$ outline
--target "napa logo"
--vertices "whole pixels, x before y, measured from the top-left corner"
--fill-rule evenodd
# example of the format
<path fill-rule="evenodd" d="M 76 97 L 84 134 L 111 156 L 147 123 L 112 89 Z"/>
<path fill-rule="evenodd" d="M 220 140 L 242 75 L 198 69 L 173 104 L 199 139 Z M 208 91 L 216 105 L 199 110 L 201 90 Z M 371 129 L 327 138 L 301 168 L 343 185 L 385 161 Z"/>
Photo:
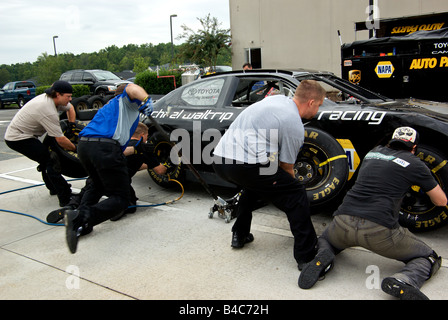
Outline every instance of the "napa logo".
<path fill-rule="evenodd" d="M 395 70 L 393 64 L 389 61 L 380 61 L 375 68 L 375 72 L 379 78 L 390 78 Z"/>

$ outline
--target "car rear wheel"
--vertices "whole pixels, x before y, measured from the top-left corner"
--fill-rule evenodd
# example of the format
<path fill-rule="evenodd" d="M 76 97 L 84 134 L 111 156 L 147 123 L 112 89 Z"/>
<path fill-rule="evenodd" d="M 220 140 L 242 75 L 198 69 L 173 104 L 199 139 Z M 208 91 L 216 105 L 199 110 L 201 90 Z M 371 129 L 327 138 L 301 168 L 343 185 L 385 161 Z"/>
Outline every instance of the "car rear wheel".
<path fill-rule="evenodd" d="M 306 186 L 307 194 L 311 206 L 315 206 L 323 204 L 335 198 L 344 187 L 348 177 L 349 169 L 346 153 L 337 140 L 327 133 L 321 130 L 309 127 L 305 129 L 305 142 L 294 166 L 295 178 Z"/>
<path fill-rule="evenodd" d="M 425 192 L 422 191 L 419 186 L 413 186 L 406 195 L 403 200 L 399 218 L 400 224 L 405 227 L 414 232 L 427 231 L 436 229 L 448 223 L 448 211 L 447 207 L 441 207 L 435 206 Z M 442 153 L 428 146 L 421 145 L 417 147 L 416 155 L 431 169 L 434 177 L 443 190 L 447 193 L 448 183 L 448 160 Z"/>
<path fill-rule="evenodd" d="M 172 179 L 176 180 L 182 183 L 185 179 L 185 174 L 183 166 L 180 160 L 180 157 L 175 161 L 176 163 L 173 162 L 170 155 L 172 147 L 171 143 L 165 139 L 163 137 L 159 132 L 155 132 L 148 140 L 148 144 L 149 144 L 154 154 L 158 159 L 160 163 L 167 167 L 167 171 L 165 175 L 160 175 L 155 172 L 151 169 L 147 170 L 150 176 L 155 183 L 165 188 L 170 188 L 178 185 L 174 182 L 168 180 Z"/>

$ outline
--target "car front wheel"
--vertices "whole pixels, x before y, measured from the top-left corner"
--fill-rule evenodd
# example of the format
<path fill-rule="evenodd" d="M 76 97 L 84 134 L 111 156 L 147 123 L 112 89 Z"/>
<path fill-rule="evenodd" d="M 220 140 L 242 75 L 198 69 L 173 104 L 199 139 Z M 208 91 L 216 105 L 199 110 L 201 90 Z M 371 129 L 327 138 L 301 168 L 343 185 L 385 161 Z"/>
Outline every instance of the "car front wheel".
<path fill-rule="evenodd" d="M 319 129 L 308 127 L 305 128 L 305 140 L 302 149 L 297 158 L 294 168 L 295 176 L 298 181 L 306 186 L 307 194 L 311 206 L 315 206 L 323 204 L 335 198 L 344 187 L 348 177 L 349 167 L 346 153 L 338 141 L 329 134 Z"/>

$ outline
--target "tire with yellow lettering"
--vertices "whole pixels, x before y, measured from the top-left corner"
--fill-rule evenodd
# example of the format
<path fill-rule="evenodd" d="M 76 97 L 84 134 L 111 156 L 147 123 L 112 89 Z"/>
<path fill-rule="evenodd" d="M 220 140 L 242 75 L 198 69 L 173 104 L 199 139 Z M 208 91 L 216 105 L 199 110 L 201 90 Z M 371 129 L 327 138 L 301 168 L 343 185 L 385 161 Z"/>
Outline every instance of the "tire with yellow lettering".
<path fill-rule="evenodd" d="M 448 223 L 448 211 L 447 207 L 438 207 L 433 204 L 425 192 L 422 191 L 419 186 L 413 186 L 406 195 L 403 200 L 398 222 L 403 226 L 414 232 L 417 232 L 433 230 L 445 225 Z M 447 192 L 448 184 L 448 158 L 438 151 L 428 146 L 418 145 L 416 154 L 431 170 L 435 179 L 444 191 Z"/>
<path fill-rule="evenodd" d="M 151 169 L 147 170 L 150 176 L 155 183 L 165 188 L 170 188 L 178 185 L 174 182 L 168 179 L 173 179 L 183 183 L 185 175 L 183 166 L 180 160 L 180 157 L 176 159 L 171 159 L 171 152 L 172 146 L 170 142 L 165 140 L 159 132 L 155 132 L 148 140 L 148 144 L 159 161 L 167 167 L 167 171 L 166 175 L 159 175 Z"/>
<path fill-rule="evenodd" d="M 346 153 L 338 141 L 329 134 L 319 129 L 305 127 L 305 142 L 294 166 L 295 177 L 306 186 L 307 194 L 309 200 L 312 206 L 320 205 L 334 199 L 343 188 L 348 178 L 349 167 Z"/>

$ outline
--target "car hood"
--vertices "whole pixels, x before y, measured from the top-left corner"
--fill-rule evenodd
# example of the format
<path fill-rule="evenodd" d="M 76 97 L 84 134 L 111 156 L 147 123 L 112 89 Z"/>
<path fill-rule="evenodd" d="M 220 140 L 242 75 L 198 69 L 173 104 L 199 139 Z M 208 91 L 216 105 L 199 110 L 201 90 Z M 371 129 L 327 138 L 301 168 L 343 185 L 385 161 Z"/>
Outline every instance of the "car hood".
<path fill-rule="evenodd" d="M 388 109 L 392 111 L 404 111 L 417 113 L 421 114 L 444 121 L 448 121 L 448 103 L 430 101 L 426 100 L 412 99 L 399 99 L 392 101 L 384 102 L 375 104 L 376 107 Z"/>

